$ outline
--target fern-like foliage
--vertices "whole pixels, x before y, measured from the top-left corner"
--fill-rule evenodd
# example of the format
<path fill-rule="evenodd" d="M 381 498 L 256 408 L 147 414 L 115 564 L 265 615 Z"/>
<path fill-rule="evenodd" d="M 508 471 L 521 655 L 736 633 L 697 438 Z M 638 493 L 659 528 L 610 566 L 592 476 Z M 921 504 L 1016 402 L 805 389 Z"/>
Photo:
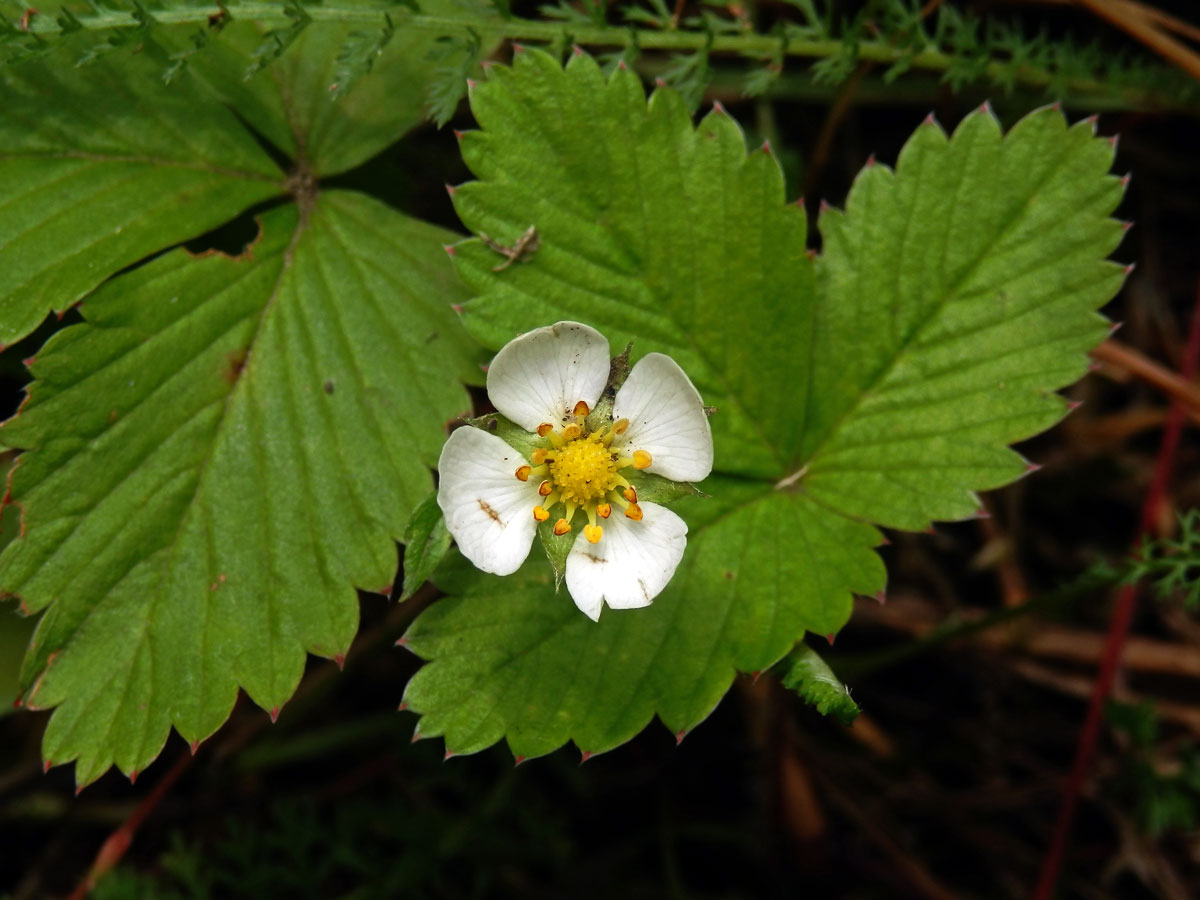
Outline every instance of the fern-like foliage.
<path fill-rule="evenodd" d="M 1128 582 L 1146 581 L 1151 583 L 1159 596 L 1164 599 L 1181 596 L 1185 605 L 1192 610 L 1200 609 L 1200 508 L 1194 508 L 1179 516 L 1179 536 L 1173 539 L 1168 538 L 1146 543 L 1142 548 L 1140 556 L 1132 566 L 1127 577 Z"/>

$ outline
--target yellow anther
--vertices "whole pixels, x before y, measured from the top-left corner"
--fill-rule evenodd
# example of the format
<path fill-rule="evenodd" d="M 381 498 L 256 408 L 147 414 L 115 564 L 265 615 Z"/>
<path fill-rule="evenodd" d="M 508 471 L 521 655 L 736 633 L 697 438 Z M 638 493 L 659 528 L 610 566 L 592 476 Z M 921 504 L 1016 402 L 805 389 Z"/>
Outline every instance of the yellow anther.
<path fill-rule="evenodd" d="M 640 521 L 643 517 L 643 512 L 639 505 L 635 502 L 631 502 L 625 512 L 625 516 L 635 521 Z"/>
<path fill-rule="evenodd" d="M 553 488 L 550 481 L 546 480 L 541 483 L 538 490 L 539 494 L 544 497 L 548 496 L 551 492 Z"/>
<path fill-rule="evenodd" d="M 544 507 L 538 506 L 533 509 L 533 515 L 536 521 L 541 522 L 547 521 L 551 513 Z"/>
<path fill-rule="evenodd" d="M 585 401 L 581 400 L 576 403 L 576 404 L 573 410 L 573 414 L 578 417 L 582 417 L 586 418 L 590 413 L 590 409 L 588 405 Z"/>
<path fill-rule="evenodd" d="M 584 529 L 584 535 L 589 542 L 594 544 L 599 542 L 603 535 L 603 530 L 602 526 L 596 525 L 587 525 Z"/>
<path fill-rule="evenodd" d="M 535 465 L 540 465 L 545 462 L 549 451 L 542 448 L 538 448 L 533 451 L 531 455 L 531 462 Z"/>
<path fill-rule="evenodd" d="M 554 426 L 550 423 L 543 423 L 538 425 L 536 432 L 541 437 L 545 437 L 553 432 Z"/>
<path fill-rule="evenodd" d="M 526 465 L 522 465 L 516 469 L 515 475 L 517 479 L 523 482 L 527 482 L 533 467 Z"/>
<path fill-rule="evenodd" d="M 644 450 L 640 449 L 633 452 L 633 466 L 640 470 L 648 468 L 652 463 L 652 459 L 651 454 Z"/>
<path fill-rule="evenodd" d="M 558 536 L 561 536 L 571 531 L 571 524 L 564 518 L 560 518 L 553 527 L 553 533 Z"/>
<path fill-rule="evenodd" d="M 610 503 L 605 502 L 596 505 L 596 514 L 600 517 L 606 519 L 611 515 L 612 508 Z"/>
<path fill-rule="evenodd" d="M 614 423 L 611 429 L 613 434 L 620 435 L 624 434 L 627 430 L 630 424 L 628 418 L 621 418 Z"/>
<path fill-rule="evenodd" d="M 627 485 L 621 494 L 629 501 L 636 504 L 638 497 L 636 490 L 633 486 Z"/>
<path fill-rule="evenodd" d="M 582 433 L 581 427 L 575 423 L 571 423 L 564 428 L 562 432 L 562 439 L 569 442 L 578 439 Z"/>

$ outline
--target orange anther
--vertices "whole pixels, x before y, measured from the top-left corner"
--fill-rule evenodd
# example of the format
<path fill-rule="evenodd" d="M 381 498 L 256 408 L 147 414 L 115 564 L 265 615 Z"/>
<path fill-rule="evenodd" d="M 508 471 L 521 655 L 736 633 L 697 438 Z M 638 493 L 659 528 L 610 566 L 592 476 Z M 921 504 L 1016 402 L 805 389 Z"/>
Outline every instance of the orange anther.
<path fill-rule="evenodd" d="M 625 515 L 629 518 L 635 521 L 641 521 L 643 518 L 643 512 L 639 505 L 633 501 L 625 511 Z"/>
<path fill-rule="evenodd" d="M 562 434 L 563 439 L 567 441 L 571 441 L 580 437 L 582 433 L 582 430 L 578 424 L 572 423 L 564 427 Z"/>
<path fill-rule="evenodd" d="M 541 522 L 548 520 L 550 514 L 548 510 L 541 506 L 533 508 L 533 515 L 536 521 Z"/>
<path fill-rule="evenodd" d="M 651 454 L 644 450 L 639 449 L 634 451 L 633 456 L 633 466 L 640 470 L 648 468 L 652 463 L 652 459 Z"/>
<path fill-rule="evenodd" d="M 581 400 L 576 403 L 576 404 L 573 410 L 573 414 L 578 417 L 587 417 L 590 413 L 590 409 L 588 405 L 585 401 Z"/>
<path fill-rule="evenodd" d="M 540 483 L 538 490 L 539 494 L 544 497 L 548 496 L 552 491 L 551 481 L 547 480 Z"/>
<path fill-rule="evenodd" d="M 533 451 L 531 455 L 531 460 L 534 465 L 540 465 L 545 461 L 549 451 L 543 448 L 538 448 Z"/>
<path fill-rule="evenodd" d="M 627 486 L 622 493 L 626 500 L 630 501 L 632 503 L 636 503 L 638 499 L 636 489 L 632 486 Z"/>
<path fill-rule="evenodd" d="M 538 425 L 536 430 L 538 435 L 541 437 L 545 437 L 554 430 L 554 426 L 550 423 L 543 423 Z"/>
<path fill-rule="evenodd" d="M 584 527 L 584 534 L 589 543 L 595 544 L 599 542 L 603 535 L 603 528 L 598 525 L 592 525 L 590 524 Z"/>
<path fill-rule="evenodd" d="M 617 435 L 625 434 L 630 424 L 628 418 L 622 418 L 613 424 L 612 428 L 612 432 Z"/>
<path fill-rule="evenodd" d="M 596 512 L 599 517 L 606 519 L 611 515 L 612 508 L 610 503 L 605 502 L 597 505 Z"/>
<path fill-rule="evenodd" d="M 553 533 L 558 536 L 562 536 L 571 531 L 571 524 L 564 518 L 560 518 L 553 527 Z"/>
<path fill-rule="evenodd" d="M 523 482 L 527 481 L 532 470 L 530 465 L 522 465 L 516 469 L 515 475 L 517 479 Z"/>

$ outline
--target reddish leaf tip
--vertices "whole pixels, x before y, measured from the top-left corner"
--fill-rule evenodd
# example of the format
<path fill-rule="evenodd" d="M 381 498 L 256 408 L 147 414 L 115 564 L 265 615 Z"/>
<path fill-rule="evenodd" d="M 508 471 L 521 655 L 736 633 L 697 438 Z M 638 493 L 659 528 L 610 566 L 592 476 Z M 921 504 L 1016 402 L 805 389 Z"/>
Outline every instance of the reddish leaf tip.
<path fill-rule="evenodd" d="M 1108 333 L 1110 337 L 1113 335 L 1123 327 L 1123 321 L 1112 322 L 1109 326 Z M 1127 273 L 1132 267 L 1132 265 L 1126 269 Z"/>
<path fill-rule="evenodd" d="M 458 129 L 454 129 L 453 134 L 456 139 L 457 140 L 461 141 L 463 137 L 465 132 Z"/>
<path fill-rule="evenodd" d="M 580 57 L 584 55 L 584 51 L 582 49 L 578 44 L 574 44 L 572 48 L 573 55 L 576 57 Z"/>
<path fill-rule="evenodd" d="M 458 302 L 450 304 L 452 310 L 457 314 L 461 316 L 464 311 L 464 306 Z"/>
<path fill-rule="evenodd" d="M 1136 263 L 1131 263 L 1124 267 L 1123 271 L 1125 276 L 1131 275 L 1136 268 Z"/>
<path fill-rule="evenodd" d="M 876 164 L 875 154 L 871 153 L 865 163 L 865 168 L 873 168 Z"/>
<path fill-rule="evenodd" d="M 337 653 L 334 660 L 339 670 L 344 670 L 345 655 L 341 653 Z"/>
<path fill-rule="evenodd" d="M 675 736 L 677 746 L 679 746 L 687 735 L 689 731 L 685 728 L 677 732 Z"/>
<path fill-rule="evenodd" d="M 795 204 L 797 206 L 803 208 L 805 204 L 805 195 L 801 195 L 796 199 Z"/>
<path fill-rule="evenodd" d="M 761 675 L 761 670 L 757 670 L 750 673 L 750 676 L 752 680 L 752 684 L 757 683 L 757 682 Z"/>
<path fill-rule="evenodd" d="M 1101 368 L 1101 363 L 1094 360 L 1088 363 L 1087 370 L 1089 372 L 1095 372 Z"/>
<path fill-rule="evenodd" d="M 395 646 L 404 647 L 408 646 L 408 640 L 407 635 L 403 635 L 395 642 Z"/>
<path fill-rule="evenodd" d="M 933 535 L 937 533 L 933 524 L 931 524 L 925 529 L 924 529 L 923 533 L 929 535 Z"/>
<path fill-rule="evenodd" d="M 1115 133 L 1114 135 L 1108 136 L 1106 139 L 1110 145 L 1114 150 L 1118 147 L 1120 135 Z"/>
<path fill-rule="evenodd" d="M 450 196 L 454 196 L 456 192 L 456 187 L 447 183 L 444 185 L 445 189 Z"/>
<path fill-rule="evenodd" d="M 190 751 L 192 756 L 196 756 L 195 755 L 199 747 L 200 741 L 198 740 L 193 740 L 190 744 Z"/>
<path fill-rule="evenodd" d="M 444 752 L 443 760 L 444 762 L 449 760 L 456 755 L 453 751 L 448 748 Z"/>
<path fill-rule="evenodd" d="M 985 114 L 992 114 L 992 109 L 990 105 L 990 101 L 985 99 L 978 108 L 978 112 Z"/>
<path fill-rule="evenodd" d="M 131 786 L 135 784 L 138 777 L 139 773 L 137 769 L 133 769 L 129 774 L 129 779 Z"/>
<path fill-rule="evenodd" d="M 53 762 L 49 759 L 45 759 L 43 765 L 43 773 L 45 774 L 49 772 L 53 765 Z"/>
<path fill-rule="evenodd" d="M 887 599 L 885 591 L 881 590 L 875 596 L 876 601 L 882 606 L 886 604 Z"/>
<path fill-rule="evenodd" d="M 27 368 L 31 368 L 36 359 L 36 355 L 33 355 L 22 360 L 22 364 Z"/>
<path fill-rule="evenodd" d="M 621 71 L 626 71 L 628 68 L 624 59 L 618 61 L 617 68 Z"/>
<path fill-rule="evenodd" d="M 769 139 L 765 139 L 762 144 L 760 150 L 765 154 L 770 155 L 772 151 Z"/>
<path fill-rule="evenodd" d="M 981 505 L 975 512 L 973 516 L 976 519 L 989 519 L 992 517 L 990 511 Z"/>
<path fill-rule="evenodd" d="M 23 699 L 19 696 L 13 703 L 13 708 L 20 709 L 23 705 Z"/>
<path fill-rule="evenodd" d="M 720 114 L 726 114 L 725 109 L 722 104 L 719 100 L 714 100 L 713 105 L 713 112 Z"/>
<path fill-rule="evenodd" d="M 514 42 L 513 46 L 513 50 L 515 54 L 519 54 L 524 53 L 526 48 L 522 44 Z"/>
<path fill-rule="evenodd" d="M 825 213 L 830 209 L 830 205 L 827 200 L 821 198 L 819 205 L 819 209 L 821 213 Z"/>
<path fill-rule="evenodd" d="M 279 715 L 280 709 L 277 705 L 270 710 L 269 714 L 272 724 L 276 723 Z"/>
<path fill-rule="evenodd" d="M 452 257 L 456 255 L 456 251 L 454 246 L 450 244 L 443 245 L 443 249 L 447 254 Z"/>
<path fill-rule="evenodd" d="M 1128 232 L 1133 226 L 1134 222 L 1130 220 L 1126 220 L 1121 222 L 1121 227 L 1124 232 Z"/>
<path fill-rule="evenodd" d="M 655 83 L 658 88 L 665 88 L 667 87 L 666 83 L 664 79 L 660 77 L 656 77 Z"/>
<path fill-rule="evenodd" d="M 580 764 L 587 762 L 593 755 L 593 751 L 581 751 L 581 757 Z"/>
<path fill-rule="evenodd" d="M 1077 409 L 1084 404 L 1082 400 L 1072 400 L 1067 402 L 1067 407 L 1068 411 L 1073 411 Z"/>
<path fill-rule="evenodd" d="M 419 724 L 418 727 L 414 729 L 413 735 L 411 739 L 410 743 L 415 743 L 422 739 L 422 736 L 419 731 Z"/>
<path fill-rule="evenodd" d="M 520 766 L 528 758 L 522 755 L 517 755 L 514 759 L 514 767 Z"/>
<path fill-rule="evenodd" d="M 1120 181 L 1123 187 L 1127 187 L 1129 185 L 1131 178 L 1131 174 L 1127 174 L 1121 177 Z"/>
<path fill-rule="evenodd" d="M 935 119 L 934 114 L 932 111 L 928 113 L 923 122 L 924 125 L 931 125 L 935 124 Z"/>
<path fill-rule="evenodd" d="M 1025 468 L 1025 473 L 1031 473 L 1036 472 L 1042 469 L 1044 467 L 1040 464 L 1038 464 L 1031 461 L 1026 461 Z"/>
<path fill-rule="evenodd" d="M 477 83 L 474 79 L 468 78 L 467 80 L 468 90 L 472 90 L 476 87 Z"/>
<path fill-rule="evenodd" d="M 402 700 L 397 709 L 402 712 L 408 710 L 408 704 L 406 700 Z"/>
<path fill-rule="evenodd" d="M 1061 112 L 1062 106 L 1060 101 L 1056 100 L 1050 105 L 1052 109 L 1056 111 Z"/>
<path fill-rule="evenodd" d="M 831 633 L 826 636 L 829 646 L 833 646 L 835 641 L 836 635 L 833 633 Z"/>

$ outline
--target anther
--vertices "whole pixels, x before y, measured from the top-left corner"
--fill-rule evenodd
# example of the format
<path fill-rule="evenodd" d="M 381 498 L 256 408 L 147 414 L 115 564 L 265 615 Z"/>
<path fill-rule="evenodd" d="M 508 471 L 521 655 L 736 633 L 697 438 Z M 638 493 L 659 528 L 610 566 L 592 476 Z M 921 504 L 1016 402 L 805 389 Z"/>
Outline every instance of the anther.
<path fill-rule="evenodd" d="M 640 470 L 648 468 L 652 463 L 652 459 L 651 454 L 644 450 L 639 449 L 634 452 L 633 457 L 633 466 Z"/>
<path fill-rule="evenodd" d="M 580 437 L 583 431 L 577 423 L 571 423 L 564 428 L 562 434 L 563 441 L 572 441 Z"/>
<path fill-rule="evenodd" d="M 538 448 L 533 451 L 531 455 L 531 460 L 534 465 L 540 465 L 545 462 L 549 451 L 543 448 Z"/>
<path fill-rule="evenodd" d="M 542 506 L 538 506 L 533 508 L 533 516 L 537 522 L 542 522 L 547 521 L 550 515 L 549 510 Z"/>
<path fill-rule="evenodd" d="M 545 437 L 553 431 L 554 426 L 550 423 L 540 423 L 536 430 L 537 434 L 541 437 Z"/>
<path fill-rule="evenodd" d="M 544 497 L 548 496 L 552 490 L 552 485 L 549 480 L 545 480 L 539 485 L 538 494 Z"/>
<path fill-rule="evenodd" d="M 598 543 L 601 539 L 603 534 L 603 530 L 602 526 L 588 524 L 584 529 L 584 534 L 587 540 L 593 544 Z"/>
<path fill-rule="evenodd" d="M 638 499 L 636 489 L 632 486 L 627 486 L 622 492 L 623 496 L 632 503 L 636 503 Z"/>
<path fill-rule="evenodd" d="M 643 512 L 639 505 L 635 502 L 631 502 L 629 506 L 625 511 L 625 516 L 635 521 L 640 521 L 643 517 Z"/>
<path fill-rule="evenodd" d="M 586 418 L 590 413 L 590 409 L 588 405 L 584 400 L 580 400 L 576 404 L 573 410 L 573 414 L 578 417 L 582 417 Z"/>
<path fill-rule="evenodd" d="M 626 418 L 621 418 L 612 425 L 612 433 L 619 435 L 624 434 L 627 430 L 629 426 L 629 420 Z"/>
<path fill-rule="evenodd" d="M 553 533 L 559 537 L 571 531 L 571 524 L 564 518 L 560 518 L 553 527 Z"/>
<path fill-rule="evenodd" d="M 533 467 L 526 465 L 522 465 L 516 469 L 515 475 L 517 479 L 523 482 L 527 482 Z"/>
<path fill-rule="evenodd" d="M 606 519 L 611 515 L 612 508 L 610 503 L 605 502 L 596 505 L 596 514 L 600 517 Z"/>

